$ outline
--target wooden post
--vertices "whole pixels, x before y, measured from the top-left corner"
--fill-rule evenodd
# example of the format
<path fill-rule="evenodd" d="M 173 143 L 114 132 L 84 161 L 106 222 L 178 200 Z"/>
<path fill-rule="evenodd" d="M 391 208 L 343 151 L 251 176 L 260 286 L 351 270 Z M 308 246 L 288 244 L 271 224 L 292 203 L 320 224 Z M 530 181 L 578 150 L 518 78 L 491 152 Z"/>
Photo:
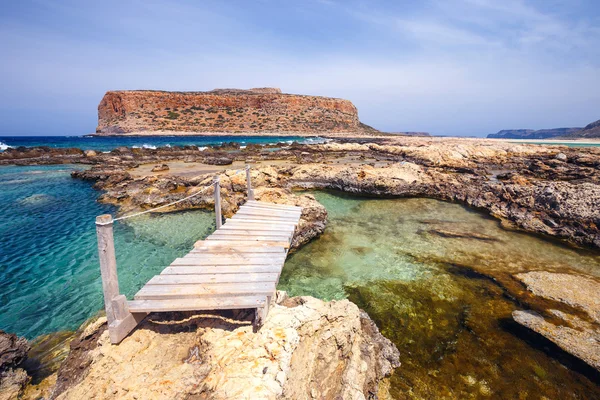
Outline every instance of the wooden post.
<path fill-rule="evenodd" d="M 112 299 L 119 295 L 119 290 L 116 261 L 113 230 L 113 220 L 111 215 L 101 215 L 96 218 L 96 228 L 98 244 L 99 257 L 101 273 L 105 308 L 109 326 L 116 318 L 112 306 Z"/>
<path fill-rule="evenodd" d="M 119 290 L 113 231 L 113 220 L 111 215 L 101 215 L 96 218 L 96 226 L 101 274 L 102 280 L 105 307 L 107 318 L 109 334 L 111 343 L 116 344 L 123 340 L 144 318 L 148 314 L 142 313 L 133 314 L 129 312 L 125 296 L 119 294 Z"/>
<path fill-rule="evenodd" d="M 251 181 L 250 166 L 248 165 L 246 165 L 246 169 L 247 187 L 247 193 L 248 200 L 254 200 L 254 193 L 252 188 Z"/>
<path fill-rule="evenodd" d="M 221 228 L 222 224 L 221 208 L 220 195 L 220 180 L 219 176 L 215 176 L 214 181 L 214 195 L 215 207 L 216 223 L 216 227 L 217 229 Z"/>

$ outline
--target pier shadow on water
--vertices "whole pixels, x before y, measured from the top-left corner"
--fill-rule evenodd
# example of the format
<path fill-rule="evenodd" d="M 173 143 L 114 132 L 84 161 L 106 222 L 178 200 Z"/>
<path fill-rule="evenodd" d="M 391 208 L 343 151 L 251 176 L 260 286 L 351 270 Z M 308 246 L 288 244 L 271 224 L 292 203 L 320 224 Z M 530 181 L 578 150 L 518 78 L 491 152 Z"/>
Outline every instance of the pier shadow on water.
<path fill-rule="evenodd" d="M 386 337 L 393 341 L 400 350 L 402 365 L 391 378 L 391 393 L 394 398 L 436 399 L 479 398 L 526 399 L 600 399 L 600 384 L 594 370 L 563 352 L 556 346 L 512 322 L 511 313 L 524 305 L 502 283 L 510 284 L 510 274 L 535 270 L 582 272 L 594 276 L 600 276 L 600 253 L 577 250 L 527 234 L 502 229 L 497 221 L 459 205 L 428 199 L 370 200 L 317 191 L 314 196 L 329 210 L 329 224 L 325 234 L 290 257 L 284 268 L 279 288 L 293 295 L 312 295 L 326 300 L 348 298 L 368 313 Z"/>

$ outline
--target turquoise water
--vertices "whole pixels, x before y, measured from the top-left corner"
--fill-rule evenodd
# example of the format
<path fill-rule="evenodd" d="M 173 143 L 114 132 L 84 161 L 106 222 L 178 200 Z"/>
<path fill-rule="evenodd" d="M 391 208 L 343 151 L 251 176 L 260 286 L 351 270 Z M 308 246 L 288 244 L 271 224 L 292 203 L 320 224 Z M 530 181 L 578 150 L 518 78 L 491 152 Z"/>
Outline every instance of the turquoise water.
<path fill-rule="evenodd" d="M 545 352 L 547 345 L 535 338 L 521 336 L 511 322 L 511 312 L 524 307 L 498 283 L 515 285 L 510 274 L 540 269 L 580 273 L 600 277 L 600 253 L 580 251 L 527 234 L 502 229 L 497 221 L 460 205 L 429 199 L 405 199 L 383 200 L 364 199 L 331 193 L 315 192 L 315 197 L 328 209 L 329 223 L 324 234 L 289 257 L 282 273 L 279 288 L 293 295 L 310 295 L 329 300 L 348 298 L 368 313 L 386 337 L 393 341 L 400 350 L 402 366 L 394 372 L 390 388 L 394 399 L 456 399 L 479 398 L 518 399 L 600 399 L 600 387 L 593 376 L 580 372 L 560 355 Z"/>
<path fill-rule="evenodd" d="M 0 305 L 0 329 L 31 338 L 47 333 L 63 330 L 73 330 L 103 307 L 94 220 L 97 215 L 116 212 L 113 207 L 95 202 L 98 194 L 89 183 L 72 179 L 69 174 L 75 167 L 62 165 L 38 167 L 0 167 Z M 128 225 L 117 223 L 114 228 L 121 293 L 131 296 L 149 279 L 175 258 L 188 252 L 194 241 L 206 236 L 214 227 L 213 213 L 200 211 L 191 211 L 177 214 L 137 218 Z"/>
<path fill-rule="evenodd" d="M 45 146 L 56 148 L 79 148 L 85 150 L 110 151 L 120 146 L 153 148 L 169 146 L 202 146 L 217 145 L 230 142 L 238 142 L 244 145 L 251 144 L 264 144 L 283 143 L 290 144 L 294 141 L 306 143 L 319 143 L 324 141 L 320 138 L 305 138 L 297 136 L 289 137 L 267 136 L 152 136 L 118 137 L 78 136 L 0 136 L 0 152 L 10 147 L 26 146 L 24 147 Z"/>

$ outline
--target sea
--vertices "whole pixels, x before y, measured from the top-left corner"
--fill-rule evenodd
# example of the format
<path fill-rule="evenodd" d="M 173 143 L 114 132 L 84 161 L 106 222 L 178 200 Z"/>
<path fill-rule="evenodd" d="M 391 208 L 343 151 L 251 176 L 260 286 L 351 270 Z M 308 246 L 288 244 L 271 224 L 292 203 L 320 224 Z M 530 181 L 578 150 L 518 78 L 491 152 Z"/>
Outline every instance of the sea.
<path fill-rule="evenodd" d="M 201 147 L 218 145 L 231 142 L 238 142 L 242 145 L 255 144 L 272 144 L 281 143 L 289 144 L 296 142 L 310 144 L 323 143 L 327 140 L 319 137 L 283 136 L 165 136 L 134 136 L 122 137 L 115 136 L 107 137 L 88 135 L 82 136 L 0 136 L 0 152 L 11 147 L 15 148 L 22 146 L 26 147 L 43 146 L 54 148 L 79 148 L 84 150 L 109 151 L 122 146 L 137 148 L 147 148 L 154 149 L 159 147 L 186 146 L 190 145 Z"/>

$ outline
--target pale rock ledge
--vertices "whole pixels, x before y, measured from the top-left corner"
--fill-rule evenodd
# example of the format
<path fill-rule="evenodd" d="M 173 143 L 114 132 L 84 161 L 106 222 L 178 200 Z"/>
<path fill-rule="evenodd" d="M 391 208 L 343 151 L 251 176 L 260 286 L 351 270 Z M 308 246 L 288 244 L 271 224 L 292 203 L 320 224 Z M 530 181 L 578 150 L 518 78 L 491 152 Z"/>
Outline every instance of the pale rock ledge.
<path fill-rule="evenodd" d="M 152 314 L 120 345 L 110 345 L 106 325 L 102 324 L 92 333 L 89 328 L 75 340 L 69 357 L 61 367 L 52 398 L 65 399 L 99 398 L 113 399 L 361 399 L 385 396 L 385 390 L 380 390 L 378 382 L 400 365 L 398 350 L 390 341 L 383 337 L 366 313 L 347 300 L 326 302 L 310 297 L 285 298 L 285 292 L 277 292 L 278 304 L 274 304 L 263 327 L 255 334 L 252 329 L 250 312 L 232 319 L 224 313 L 209 319 L 193 313 Z"/>

